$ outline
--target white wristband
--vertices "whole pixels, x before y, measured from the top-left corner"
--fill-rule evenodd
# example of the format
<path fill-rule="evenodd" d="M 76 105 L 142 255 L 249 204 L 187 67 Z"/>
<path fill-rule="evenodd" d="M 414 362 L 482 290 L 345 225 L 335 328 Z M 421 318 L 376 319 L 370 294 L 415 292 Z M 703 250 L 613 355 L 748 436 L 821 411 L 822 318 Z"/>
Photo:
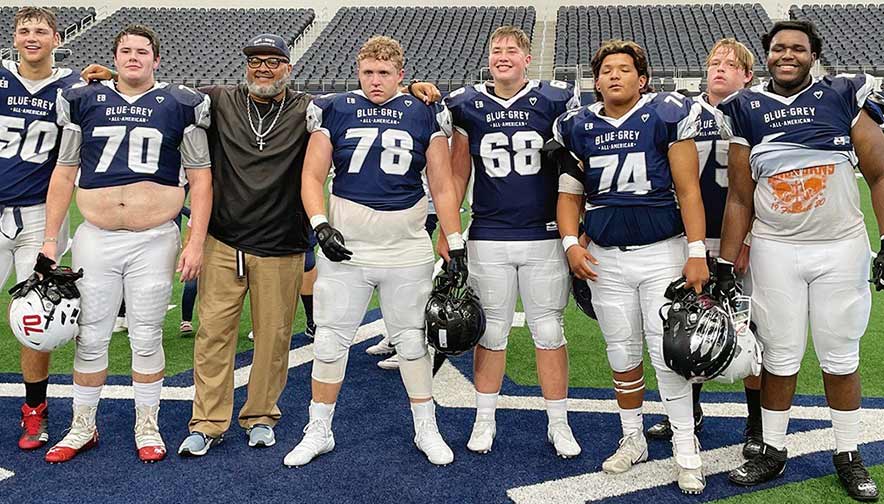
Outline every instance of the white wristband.
<path fill-rule="evenodd" d="M 688 258 L 706 258 L 706 249 L 704 240 L 698 240 L 693 242 L 688 243 Z"/>
<path fill-rule="evenodd" d="M 329 222 L 328 221 L 327 217 L 323 214 L 317 214 L 310 218 L 310 224 L 313 229 L 314 229 L 319 225 L 325 223 Z"/>
<path fill-rule="evenodd" d="M 464 241 L 461 233 L 459 232 L 449 234 L 445 236 L 449 246 L 449 250 L 460 250 L 464 248 Z"/>
<path fill-rule="evenodd" d="M 748 247 L 751 247 L 751 244 L 752 236 L 750 231 L 749 233 L 747 233 L 742 243 Z"/>
<path fill-rule="evenodd" d="M 573 235 L 569 235 L 562 238 L 562 243 L 563 249 L 567 252 L 568 249 L 573 246 L 579 246 L 579 241 L 577 237 Z"/>

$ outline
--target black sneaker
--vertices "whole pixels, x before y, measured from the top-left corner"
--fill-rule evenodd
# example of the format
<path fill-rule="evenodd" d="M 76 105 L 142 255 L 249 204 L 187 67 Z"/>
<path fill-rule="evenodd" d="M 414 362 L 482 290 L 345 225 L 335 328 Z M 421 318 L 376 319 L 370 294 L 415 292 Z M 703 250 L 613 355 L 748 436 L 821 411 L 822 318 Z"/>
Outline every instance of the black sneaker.
<path fill-rule="evenodd" d="M 752 486 L 767 482 L 783 474 L 785 470 L 787 457 L 787 449 L 778 450 L 768 444 L 763 444 L 761 451 L 754 458 L 750 459 L 741 466 L 731 471 L 728 476 L 729 481 L 735 484 L 743 486 Z"/>
<path fill-rule="evenodd" d="M 672 429 L 668 417 L 664 417 L 661 421 L 654 425 L 650 427 L 647 431 L 647 436 L 654 439 L 670 439 L 672 436 Z"/>
<path fill-rule="evenodd" d="M 650 427 L 647 431 L 647 436 L 654 439 L 671 439 L 672 435 L 672 428 L 668 417 L 664 417 L 660 422 Z M 704 420 L 703 412 L 700 412 L 699 417 L 695 416 L 694 434 L 697 434 L 702 431 Z"/>
<path fill-rule="evenodd" d="M 743 458 L 747 460 L 754 458 L 761 452 L 764 445 L 762 434 L 762 429 L 760 424 L 747 423 L 746 427 L 744 431 L 745 439 L 742 451 Z"/>
<path fill-rule="evenodd" d="M 862 459 L 858 451 L 837 453 L 833 455 L 833 462 L 837 472 L 838 478 L 850 497 L 858 501 L 878 501 L 879 493 L 876 484 L 864 466 Z"/>

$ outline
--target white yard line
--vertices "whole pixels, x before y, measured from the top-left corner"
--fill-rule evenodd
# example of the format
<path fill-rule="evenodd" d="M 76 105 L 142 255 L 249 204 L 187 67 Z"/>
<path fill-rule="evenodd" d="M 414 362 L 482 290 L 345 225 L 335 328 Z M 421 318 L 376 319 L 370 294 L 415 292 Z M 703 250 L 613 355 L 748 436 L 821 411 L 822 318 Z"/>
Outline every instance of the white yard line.
<path fill-rule="evenodd" d="M 161 400 L 174 400 L 189 401 L 193 400 L 194 386 L 182 387 L 163 386 Z M 289 369 L 312 362 L 312 343 L 289 351 Z M 360 327 L 354 340 L 354 344 L 362 342 L 385 332 L 383 320 L 380 319 Z M 132 387 L 128 385 L 106 385 L 102 390 L 102 398 L 117 399 L 133 399 Z M 0 383 L 0 397 L 23 397 L 25 392 L 23 383 Z M 58 398 L 73 398 L 73 385 L 64 385 L 50 384 L 47 392 L 49 397 Z M 247 365 L 236 370 L 234 374 L 234 387 L 238 388 L 247 385 L 252 365 Z"/>

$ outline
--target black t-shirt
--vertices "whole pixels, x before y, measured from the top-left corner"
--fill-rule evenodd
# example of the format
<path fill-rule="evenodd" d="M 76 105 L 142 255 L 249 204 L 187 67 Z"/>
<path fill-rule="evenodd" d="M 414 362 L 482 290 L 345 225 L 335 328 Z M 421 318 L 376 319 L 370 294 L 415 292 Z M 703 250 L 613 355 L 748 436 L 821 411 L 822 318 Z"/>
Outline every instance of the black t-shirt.
<path fill-rule="evenodd" d="M 259 106 L 258 111 L 250 102 L 245 85 L 234 86 L 216 86 L 200 89 L 212 98 L 211 115 L 212 123 L 208 133 L 212 164 L 213 184 L 213 206 L 208 231 L 213 237 L 232 247 L 257 256 L 280 256 L 305 252 L 308 247 L 308 220 L 300 197 L 303 160 L 309 135 L 306 130 L 306 109 L 311 99 L 309 95 L 288 90 L 276 124 L 263 139 L 263 150 L 259 150 L 258 143 L 247 116 L 247 106 L 251 106 L 252 125 L 258 128 L 258 115 L 264 116 L 261 131 L 266 131 L 276 116 L 279 104 Z"/>

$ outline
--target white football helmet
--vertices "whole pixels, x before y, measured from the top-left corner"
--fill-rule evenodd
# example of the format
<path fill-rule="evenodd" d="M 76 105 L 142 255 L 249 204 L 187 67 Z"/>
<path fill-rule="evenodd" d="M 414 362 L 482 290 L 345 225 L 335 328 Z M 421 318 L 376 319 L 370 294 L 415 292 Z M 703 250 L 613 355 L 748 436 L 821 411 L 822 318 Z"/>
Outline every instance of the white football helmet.
<path fill-rule="evenodd" d="M 34 350 L 44 352 L 50 352 L 64 345 L 74 339 L 79 331 L 78 320 L 80 312 L 80 298 L 66 299 L 62 297 L 56 305 L 41 293 L 39 288 L 29 290 L 24 296 L 13 298 L 9 306 L 9 322 L 13 332 L 22 345 Z"/>
<path fill-rule="evenodd" d="M 38 257 L 34 274 L 11 289 L 12 299 L 9 306 L 8 319 L 13 332 L 22 345 L 37 351 L 50 352 L 62 346 L 75 338 L 79 331 L 78 321 L 80 313 L 80 295 L 75 282 L 83 276 L 82 269 L 76 272 L 67 267 L 62 266 L 54 267 L 55 263 L 41 254 Z"/>

